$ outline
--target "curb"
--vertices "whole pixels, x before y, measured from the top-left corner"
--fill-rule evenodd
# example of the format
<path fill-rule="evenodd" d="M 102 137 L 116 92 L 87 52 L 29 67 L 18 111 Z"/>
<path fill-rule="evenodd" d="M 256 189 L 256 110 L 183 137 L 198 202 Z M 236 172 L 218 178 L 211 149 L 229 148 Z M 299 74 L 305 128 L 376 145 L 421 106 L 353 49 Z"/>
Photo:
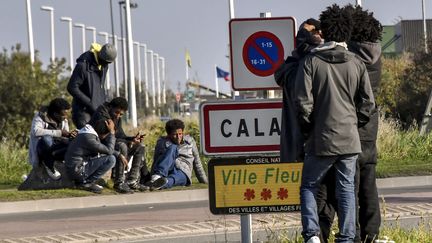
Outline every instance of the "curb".
<path fill-rule="evenodd" d="M 170 203 L 192 201 L 201 201 L 208 200 L 208 189 L 193 189 L 191 190 L 165 191 L 138 193 L 123 195 L 90 196 L 84 197 L 65 198 L 57 199 L 50 199 L 26 201 L 4 202 L 0 202 L 0 215 L 3 214 L 31 212 L 44 211 L 85 208 L 132 205 L 141 205 L 161 203 Z M 432 185 L 432 176 L 415 176 L 411 177 L 396 177 L 380 179 L 377 179 L 377 185 L 379 189 L 400 187 L 425 186 Z"/>

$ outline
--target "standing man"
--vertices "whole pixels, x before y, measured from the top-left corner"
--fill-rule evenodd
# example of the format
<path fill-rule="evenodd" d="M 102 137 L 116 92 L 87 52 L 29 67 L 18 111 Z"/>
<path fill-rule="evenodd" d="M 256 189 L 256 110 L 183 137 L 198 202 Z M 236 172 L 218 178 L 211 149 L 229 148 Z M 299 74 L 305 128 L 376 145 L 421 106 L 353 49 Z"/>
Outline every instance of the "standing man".
<path fill-rule="evenodd" d="M 167 135 L 159 138 L 155 147 L 154 158 L 152 167 L 151 190 L 170 188 L 174 186 L 187 186 L 192 184 L 192 170 L 194 170 L 199 182 L 208 184 L 208 180 L 202 165 L 197 147 L 194 139 L 189 135 L 183 135 L 184 127 L 185 127 L 183 121 L 176 119 L 172 119 L 167 122 L 165 128 Z"/>
<path fill-rule="evenodd" d="M 149 189 L 147 186 L 140 184 L 140 178 L 143 177 L 143 181 L 148 181 L 150 176 L 147 166 L 145 156 L 145 148 L 142 144 L 142 141 L 145 135 L 138 134 L 134 136 L 127 136 L 122 127 L 122 122 L 121 118 L 128 109 L 128 103 L 126 99 L 122 97 L 117 97 L 108 102 L 106 102 L 100 106 L 98 108 L 92 117 L 89 124 L 93 125 L 98 121 L 102 119 L 105 120 L 110 119 L 114 122 L 115 130 L 116 143 L 115 147 L 120 153 L 119 159 L 117 160 L 114 171 L 114 189 L 120 193 L 133 193 L 133 190 L 140 191 L 145 191 Z M 127 168 L 128 164 L 123 161 L 129 161 L 132 157 L 132 162 L 131 167 L 128 173 L 124 173 Z"/>
<path fill-rule="evenodd" d="M 48 106 L 42 107 L 39 112 L 36 113 L 32 121 L 30 134 L 29 153 L 29 162 L 34 167 L 43 165 L 47 173 L 53 180 L 58 180 L 61 176 L 60 172 L 55 168 L 54 164 L 56 160 L 63 160 L 70 138 L 76 137 L 76 132 L 69 132 L 69 127 L 67 117 L 71 107 L 68 101 L 62 98 L 56 98 L 51 101 Z"/>
<path fill-rule="evenodd" d="M 352 28 L 352 17 L 341 9 L 338 5 L 334 4 L 321 13 L 320 18 L 322 33 L 326 43 L 314 49 L 311 55 L 306 56 L 300 63 L 295 85 L 296 99 L 300 129 L 306 135 L 305 156 L 300 193 L 302 223 L 303 229 L 302 234 L 306 243 L 320 243 L 320 229 L 318 219 L 316 197 L 321 181 L 332 166 L 336 168 L 335 178 L 336 182 L 335 194 L 338 201 L 339 232 L 336 236 L 336 242 L 353 242 L 356 232 L 356 211 L 354 179 L 355 175 L 357 158 L 361 150 L 358 128 L 368 122 L 370 114 L 374 109 L 374 100 L 365 65 L 355 54 L 348 51 L 346 42 L 350 39 Z"/>
<path fill-rule="evenodd" d="M 73 99 L 72 106 L 72 120 L 77 128 L 80 129 L 91 119 L 91 117 L 98 107 L 106 101 L 105 85 L 105 81 L 108 69 L 108 64 L 113 62 L 117 56 L 117 52 L 114 46 L 108 43 L 102 46 L 96 43 L 93 43 L 90 50 L 82 54 L 78 59 L 67 87 L 68 92 L 72 95 Z"/>
<path fill-rule="evenodd" d="M 371 243 L 378 239 L 378 237 L 381 220 L 378 195 L 376 183 L 376 173 L 377 153 L 376 142 L 378 130 L 379 112 L 375 108 L 375 112 L 371 114 L 370 121 L 364 126 L 359 128 L 359 132 L 362 151 L 358 159 L 358 166 L 356 176 L 356 185 L 358 201 L 358 228 L 355 242 Z M 343 9 L 352 15 L 354 21 L 351 39 L 348 43 L 348 49 L 358 55 L 361 60 L 365 63 L 373 93 L 377 97 L 381 80 L 381 46 L 379 42 L 382 34 L 382 26 L 378 20 L 374 18 L 373 13 L 363 10 L 361 6 L 356 6 L 348 5 Z M 336 207 L 336 202 L 333 189 L 334 187 L 333 172 L 327 175 L 327 177 L 323 183 L 321 193 L 323 195 L 323 202 L 318 202 L 319 207 L 320 223 L 323 241 L 327 242 L 333 221 Z"/>

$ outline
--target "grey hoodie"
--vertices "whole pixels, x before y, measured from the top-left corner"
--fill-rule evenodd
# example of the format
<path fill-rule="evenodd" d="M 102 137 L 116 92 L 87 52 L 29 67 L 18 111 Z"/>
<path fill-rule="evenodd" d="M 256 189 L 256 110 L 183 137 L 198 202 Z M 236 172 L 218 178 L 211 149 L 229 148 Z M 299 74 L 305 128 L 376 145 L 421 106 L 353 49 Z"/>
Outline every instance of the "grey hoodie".
<path fill-rule="evenodd" d="M 295 87 L 296 101 L 299 123 L 303 132 L 309 134 L 306 141 L 305 152 L 320 156 L 328 156 L 360 153 L 361 149 L 358 129 L 358 125 L 365 125 L 369 120 L 370 115 L 374 110 L 374 99 L 365 65 L 354 53 L 347 51 L 345 43 L 325 43 L 303 59 L 296 77 Z"/>

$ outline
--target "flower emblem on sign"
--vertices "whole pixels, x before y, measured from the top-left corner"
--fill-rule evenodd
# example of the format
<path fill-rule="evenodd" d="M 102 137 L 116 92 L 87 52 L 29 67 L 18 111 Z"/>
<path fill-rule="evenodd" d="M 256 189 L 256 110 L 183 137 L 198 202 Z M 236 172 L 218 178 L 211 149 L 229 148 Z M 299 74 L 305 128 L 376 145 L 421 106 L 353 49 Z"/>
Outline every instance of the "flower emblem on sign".
<path fill-rule="evenodd" d="M 288 197 L 288 190 L 285 188 L 280 188 L 278 192 L 277 193 L 278 197 L 277 198 L 281 200 L 287 199 Z"/>
<path fill-rule="evenodd" d="M 246 190 L 244 194 L 244 200 L 246 200 L 250 201 L 255 198 L 255 193 L 254 189 L 248 189 L 250 188 L 246 189 Z"/>
<path fill-rule="evenodd" d="M 271 190 L 266 188 L 264 188 L 261 193 L 261 200 L 265 200 L 266 201 L 270 199 L 271 199 L 272 195 L 271 194 Z"/>

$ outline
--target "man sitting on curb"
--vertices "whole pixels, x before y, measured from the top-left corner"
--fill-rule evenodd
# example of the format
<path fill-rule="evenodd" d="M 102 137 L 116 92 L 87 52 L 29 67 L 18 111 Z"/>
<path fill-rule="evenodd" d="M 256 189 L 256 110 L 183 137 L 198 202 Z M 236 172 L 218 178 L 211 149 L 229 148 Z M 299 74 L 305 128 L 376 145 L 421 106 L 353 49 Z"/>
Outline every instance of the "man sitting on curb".
<path fill-rule="evenodd" d="M 208 183 L 207 177 L 203 168 L 195 141 L 191 136 L 183 134 L 184 124 L 181 120 L 175 119 L 167 121 L 165 128 L 167 135 L 158 139 L 155 149 L 154 156 L 154 162 L 152 166 L 152 176 L 150 184 L 151 190 L 170 188 L 174 186 L 187 186 L 192 184 L 192 170 L 193 168 L 200 183 Z"/>
<path fill-rule="evenodd" d="M 121 117 L 128 110 L 128 103 L 126 99 L 122 97 L 117 97 L 108 102 L 106 102 L 100 106 L 99 106 L 89 123 L 92 125 L 99 120 L 103 119 L 105 120 L 110 119 L 114 122 L 116 143 L 115 147 L 126 159 L 128 162 L 132 157 L 132 164 L 130 170 L 127 174 L 125 172 L 127 165 L 123 163 L 120 159 L 117 160 L 114 171 L 114 189 L 120 193 L 133 193 L 133 190 L 140 191 L 145 191 L 149 189 L 147 186 L 140 184 L 140 177 L 149 177 L 149 173 L 147 167 L 145 157 L 145 148 L 141 143 L 144 135 L 137 134 L 136 136 L 127 136 L 123 130 Z M 142 178 L 147 181 L 151 178 Z"/>
<path fill-rule="evenodd" d="M 114 124 L 112 120 L 103 120 L 101 119 L 92 126 L 88 124 L 79 130 L 77 137 L 71 142 L 65 156 L 66 169 L 68 173 L 75 182 L 78 188 L 96 193 L 101 193 L 103 187 L 95 183 L 100 178 L 113 167 L 116 161 L 116 157 L 118 157 L 125 163 L 127 163 L 126 159 L 117 151 L 114 150 L 115 140 L 114 132 L 115 134 Z M 101 141 L 105 141 L 104 145 Z"/>
<path fill-rule="evenodd" d="M 52 100 L 47 107 L 42 107 L 39 112 L 36 113 L 32 121 L 30 134 L 29 153 L 29 161 L 33 167 L 40 166 L 44 166 L 48 176 L 54 180 L 58 180 L 62 177 L 60 173 L 54 166 L 55 161 L 63 161 L 66 150 L 69 142 L 69 138 L 72 138 L 76 136 L 76 132 L 69 132 L 69 127 L 67 117 L 68 113 L 72 106 L 63 98 L 57 98 Z"/>

